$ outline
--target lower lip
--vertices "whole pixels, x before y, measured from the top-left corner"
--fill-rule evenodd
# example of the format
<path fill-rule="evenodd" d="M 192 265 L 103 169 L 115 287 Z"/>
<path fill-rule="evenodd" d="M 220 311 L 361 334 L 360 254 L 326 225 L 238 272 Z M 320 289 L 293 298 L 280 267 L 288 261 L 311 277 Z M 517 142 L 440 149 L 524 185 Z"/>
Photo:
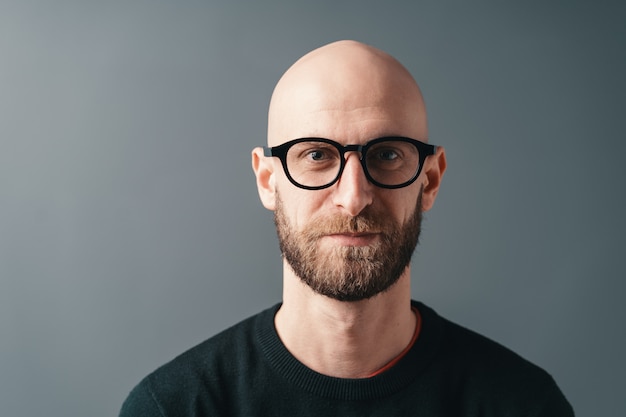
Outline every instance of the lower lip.
<path fill-rule="evenodd" d="M 345 234 L 335 234 L 331 235 L 327 235 L 326 237 L 341 245 L 348 246 L 367 246 L 375 242 L 378 238 L 378 234 L 361 234 L 357 235 Z"/>

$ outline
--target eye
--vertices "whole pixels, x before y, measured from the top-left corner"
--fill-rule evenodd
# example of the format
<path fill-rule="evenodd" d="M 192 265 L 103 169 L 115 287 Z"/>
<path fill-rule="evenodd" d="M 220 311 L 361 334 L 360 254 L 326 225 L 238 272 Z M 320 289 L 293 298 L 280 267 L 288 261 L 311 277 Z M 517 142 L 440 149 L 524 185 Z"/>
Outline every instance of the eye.
<path fill-rule="evenodd" d="M 334 147 L 323 144 L 317 144 L 312 145 L 308 144 L 311 146 L 303 147 L 298 150 L 299 159 L 312 163 L 326 162 L 331 161 L 337 159 L 338 155 L 337 151 Z"/>
<path fill-rule="evenodd" d="M 287 155 L 288 159 L 288 164 L 293 168 L 299 165 L 300 169 L 314 170 L 325 169 L 334 166 L 339 162 L 339 152 L 335 147 L 329 144 L 317 141 L 306 141 L 295 144 L 291 147 Z"/>
<path fill-rule="evenodd" d="M 402 151 L 396 147 L 379 147 L 372 149 L 368 154 L 367 158 L 368 162 L 377 164 L 384 163 L 391 163 L 398 162 L 402 159 L 403 155 Z"/>
<path fill-rule="evenodd" d="M 378 160 L 385 161 L 392 161 L 398 158 L 399 156 L 398 154 L 395 150 L 391 149 L 382 149 L 377 151 L 375 156 Z"/>
<path fill-rule="evenodd" d="M 329 158 L 329 153 L 324 150 L 320 149 L 316 149 L 314 150 L 309 150 L 307 154 L 306 153 L 306 157 L 314 161 L 322 161 Z"/>

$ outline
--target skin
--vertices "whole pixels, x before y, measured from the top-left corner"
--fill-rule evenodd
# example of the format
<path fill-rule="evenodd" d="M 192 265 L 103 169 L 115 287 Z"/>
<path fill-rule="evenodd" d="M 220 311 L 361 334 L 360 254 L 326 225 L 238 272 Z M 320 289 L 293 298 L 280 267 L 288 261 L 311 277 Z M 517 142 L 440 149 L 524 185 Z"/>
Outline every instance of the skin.
<path fill-rule="evenodd" d="M 322 47 L 309 53 L 296 62 L 278 82 L 271 99 L 268 122 L 268 145 L 275 146 L 298 137 L 326 137 L 343 144 L 361 144 L 382 136 L 405 136 L 425 141 L 428 136 L 425 106 L 419 88 L 407 70 L 395 59 L 382 51 L 354 41 L 340 41 Z M 285 346 L 299 361 L 319 373 L 340 378 L 362 378 L 376 371 L 395 358 L 409 343 L 415 330 L 416 318 L 410 307 L 410 267 L 406 268 L 399 280 L 388 290 L 368 299 L 354 302 L 342 302 L 315 293 L 294 274 L 288 263 L 284 261 L 283 276 L 283 304 L 275 318 L 276 329 Z M 378 188 L 367 181 L 355 153 L 346 154 L 347 164 L 340 180 L 328 189 L 313 191 L 297 188 L 288 181 L 278 159 L 264 156 L 261 148 L 253 149 L 252 159 L 259 195 L 264 206 L 274 211 L 279 192 L 283 209 L 291 225 L 301 231 L 309 219 L 317 215 L 334 216 L 357 216 L 365 207 L 372 206 L 403 223 L 413 212 L 419 191 L 423 187 L 422 208 L 425 212 L 433 206 L 446 165 L 444 148 L 438 147 L 437 153 L 427 159 L 418 180 L 408 187 L 393 190 Z M 324 237 L 320 242 L 321 249 L 336 245 L 367 245 L 378 239 L 376 235 L 357 236 L 347 234 Z"/>

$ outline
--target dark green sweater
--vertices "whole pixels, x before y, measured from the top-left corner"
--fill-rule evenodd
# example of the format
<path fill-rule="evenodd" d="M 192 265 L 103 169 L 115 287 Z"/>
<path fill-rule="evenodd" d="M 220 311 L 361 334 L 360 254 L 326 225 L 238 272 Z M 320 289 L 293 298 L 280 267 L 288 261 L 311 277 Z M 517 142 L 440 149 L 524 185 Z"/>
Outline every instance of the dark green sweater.
<path fill-rule="evenodd" d="M 546 372 L 498 344 L 442 318 L 424 304 L 413 302 L 422 315 L 422 328 L 417 342 L 395 367 L 379 375 L 364 379 L 342 379 L 325 376 L 310 370 L 294 358 L 282 344 L 274 328 L 273 320 L 279 304 L 228 329 L 188 351 L 149 375 L 134 388 L 122 407 L 120 417 L 159 416 L 169 417 L 232 416 L 448 416 L 514 417 L 519 416 L 548 417 L 573 416 L 572 409 L 551 377 Z"/>

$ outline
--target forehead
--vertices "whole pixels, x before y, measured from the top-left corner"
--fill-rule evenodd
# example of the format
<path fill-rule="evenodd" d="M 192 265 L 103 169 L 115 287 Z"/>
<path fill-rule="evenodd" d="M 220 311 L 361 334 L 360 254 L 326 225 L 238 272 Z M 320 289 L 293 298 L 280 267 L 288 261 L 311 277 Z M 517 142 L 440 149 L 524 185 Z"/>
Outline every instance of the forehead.
<path fill-rule="evenodd" d="M 270 120 L 269 141 L 274 146 L 292 139 L 304 137 L 322 137 L 335 140 L 340 143 L 364 143 L 375 138 L 385 136 L 405 136 L 424 140 L 427 136 L 427 129 L 425 115 L 418 102 L 399 95 L 377 95 L 366 89 L 357 90 L 353 88 L 348 92 L 342 92 L 338 89 L 304 86 L 300 89 L 294 89 L 282 98 L 282 102 Z"/>

